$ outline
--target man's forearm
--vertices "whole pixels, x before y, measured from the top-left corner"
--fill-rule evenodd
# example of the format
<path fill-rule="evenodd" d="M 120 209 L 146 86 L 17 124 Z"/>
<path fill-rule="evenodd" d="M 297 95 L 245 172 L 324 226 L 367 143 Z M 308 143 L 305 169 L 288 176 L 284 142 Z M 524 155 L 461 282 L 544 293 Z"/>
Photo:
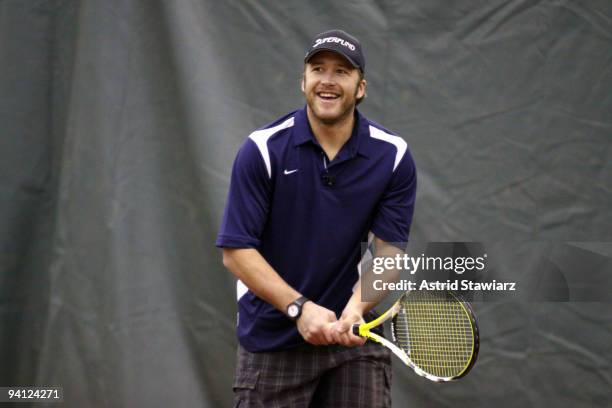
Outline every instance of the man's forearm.
<path fill-rule="evenodd" d="M 356 288 L 344 309 L 346 311 L 353 311 L 357 313 L 362 316 L 376 306 L 380 302 L 363 302 L 361 295 L 361 279 L 357 283 Z"/>
<path fill-rule="evenodd" d="M 287 305 L 302 295 L 286 282 L 282 278 L 261 255 L 256 249 L 223 249 L 223 264 L 242 281 L 253 293 L 285 314 Z M 335 341 L 331 331 L 330 326 L 336 319 L 335 313 L 312 302 L 306 302 L 303 306 L 302 313 L 297 322 L 297 329 L 304 340 L 312 344 L 319 345 L 331 344 Z"/>
<path fill-rule="evenodd" d="M 256 295 L 272 305 L 284 313 L 287 305 L 302 295 L 289 285 L 272 267 L 257 250 L 249 248 L 247 249 L 235 249 L 223 248 L 223 260 L 224 266 L 228 269 L 250 289 Z"/>
<path fill-rule="evenodd" d="M 388 294 L 387 290 L 374 291 L 372 283 L 376 279 L 386 282 L 394 282 L 400 279 L 400 271 L 396 269 L 386 270 L 384 274 L 380 275 L 374 275 L 371 267 L 363 270 L 363 274 L 356 284 L 355 289 L 344 310 L 350 310 L 355 311 L 363 315 L 372 309 L 383 300 Z M 392 258 L 399 254 L 403 254 L 403 251 L 375 237 L 376 249 L 375 257 Z M 362 289 L 363 285 L 368 285 L 368 301 L 362 301 Z"/>
<path fill-rule="evenodd" d="M 381 301 L 385 299 L 388 294 L 388 290 L 375 291 L 375 297 L 370 300 L 372 301 L 362 301 L 362 278 L 357 283 L 354 291 L 345 308 L 357 311 L 362 315 L 366 313 L 378 305 Z M 398 280 L 400 274 L 394 275 L 391 273 L 387 273 L 385 277 L 381 279 L 385 282 L 394 282 Z"/>

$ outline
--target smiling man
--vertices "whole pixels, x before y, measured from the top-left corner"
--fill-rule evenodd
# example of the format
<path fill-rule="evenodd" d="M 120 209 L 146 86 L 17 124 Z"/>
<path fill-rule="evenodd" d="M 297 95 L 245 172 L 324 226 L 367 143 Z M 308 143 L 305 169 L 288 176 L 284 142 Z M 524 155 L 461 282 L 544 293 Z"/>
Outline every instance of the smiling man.
<path fill-rule="evenodd" d="M 301 85 L 307 107 L 290 113 L 250 134 L 238 153 L 233 167 L 228 199 L 216 244 L 223 249 L 223 264 L 237 277 L 238 313 L 237 335 L 239 342 L 234 390 L 236 406 L 323 407 L 390 407 L 391 362 L 389 352 L 383 347 L 367 343 L 350 332 L 351 325 L 374 317 L 375 302 L 362 302 L 359 269 L 362 243 L 373 237 L 377 255 L 393 252 L 390 243 L 407 243 L 413 213 L 416 187 L 416 169 L 405 141 L 362 115 L 356 108 L 366 94 L 365 60 L 359 41 L 342 30 L 332 30 L 316 35 L 304 59 L 304 71 Z"/>

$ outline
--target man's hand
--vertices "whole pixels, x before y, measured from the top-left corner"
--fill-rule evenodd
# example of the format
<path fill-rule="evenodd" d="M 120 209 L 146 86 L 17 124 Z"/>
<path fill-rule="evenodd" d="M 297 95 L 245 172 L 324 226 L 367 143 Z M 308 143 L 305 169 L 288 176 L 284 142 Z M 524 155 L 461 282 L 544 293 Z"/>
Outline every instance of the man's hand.
<path fill-rule="evenodd" d="M 337 321 L 335 313 L 328 309 L 318 305 L 311 301 L 307 301 L 302 307 L 302 313 L 297 322 L 297 327 L 299 332 L 306 342 L 315 345 L 328 345 L 335 342 L 334 336 L 332 332 L 332 324 Z"/>
<path fill-rule="evenodd" d="M 346 308 L 343 312 L 341 317 L 337 322 L 332 325 L 332 331 L 335 343 L 350 347 L 357 346 L 361 346 L 366 343 L 366 339 L 360 336 L 357 336 L 352 333 L 352 328 L 353 324 L 359 324 L 364 323 L 362 315 L 359 311 L 351 308 Z"/>

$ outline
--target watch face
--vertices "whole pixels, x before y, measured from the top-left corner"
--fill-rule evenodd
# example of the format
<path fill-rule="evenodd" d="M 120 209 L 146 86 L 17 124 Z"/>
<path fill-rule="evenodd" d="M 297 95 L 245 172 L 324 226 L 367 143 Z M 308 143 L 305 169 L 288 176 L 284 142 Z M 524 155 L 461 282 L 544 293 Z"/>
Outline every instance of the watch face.
<path fill-rule="evenodd" d="M 288 315 L 291 317 L 295 317 L 298 315 L 299 309 L 297 305 L 296 305 L 293 304 L 288 307 Z"/>

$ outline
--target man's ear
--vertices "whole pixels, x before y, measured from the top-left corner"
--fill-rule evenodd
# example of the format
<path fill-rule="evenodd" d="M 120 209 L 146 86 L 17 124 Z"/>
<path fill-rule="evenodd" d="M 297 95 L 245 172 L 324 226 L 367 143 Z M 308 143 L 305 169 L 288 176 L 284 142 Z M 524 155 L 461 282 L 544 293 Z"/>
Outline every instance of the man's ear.
<path fill-rule="evenodd" d="M 359 81 L 356 98 L 358 99 L 363 98 L 366 94 L 367 81 L 364 79 L 363 79 Z"/>
<path fill-rule="evenodd" d="M 301 90 L 304 94 L 305 91 L 304 76 L 302 76 L 301 83 Z"/>

